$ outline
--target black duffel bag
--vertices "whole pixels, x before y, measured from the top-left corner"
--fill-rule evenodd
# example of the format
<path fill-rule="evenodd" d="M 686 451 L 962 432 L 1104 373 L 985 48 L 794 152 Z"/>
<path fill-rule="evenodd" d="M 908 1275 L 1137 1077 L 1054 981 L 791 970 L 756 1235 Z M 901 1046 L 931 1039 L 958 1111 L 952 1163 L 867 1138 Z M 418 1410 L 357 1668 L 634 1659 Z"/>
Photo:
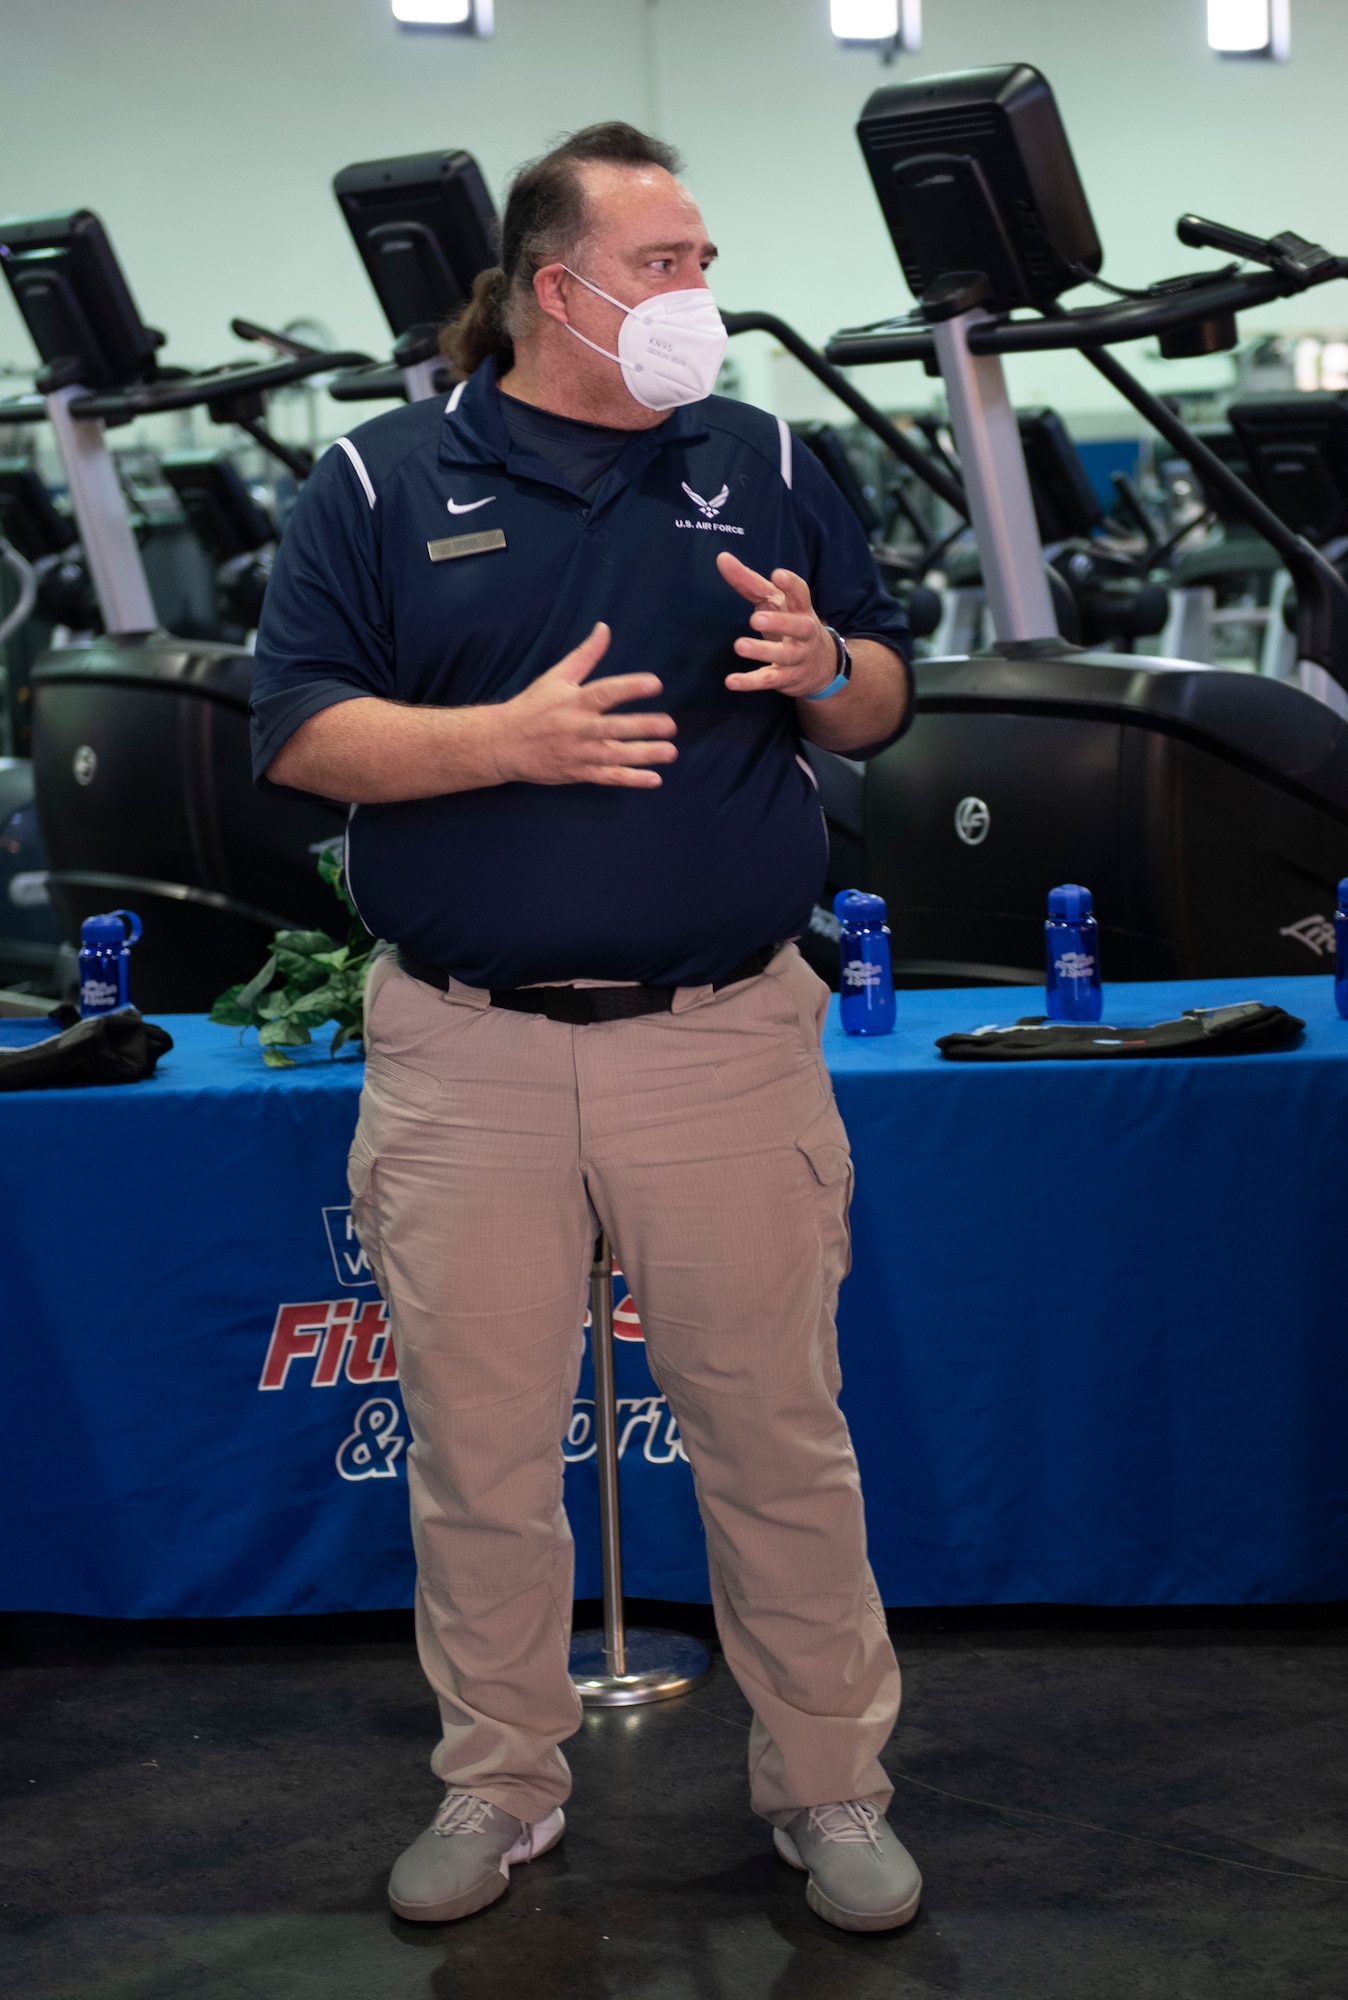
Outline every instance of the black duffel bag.
<path fill-rule="evenodd" d="M 52 1035 L 22 1048 L 0 1048 L 0 1091 L 128 1083 L 152 1076 L 159 1058 L 173 1047 L 172 1037 L 161 1026 L 145 1020 L 136 1008 L 129 1006 L 80 1020 Z"/>
<path fill-rule="evenodd" d="M 1053 1059 L 1122 1059 L 1139 1057 L 1243 1054 L 1283 1049 L 1295 1045 L 1304 1030 L 1304 1022 L 1277 1005 L 1248 1001 L 1220 1007 L 1187 1009 L 1177 1018 L 1141 1026 L 1064 1022 L 1037 1016 L 1022 1017 L 1015 1024 L 947 1034 L 935 1042 L 944 1058 L 955 1061 L 1019 1061 Z"/>

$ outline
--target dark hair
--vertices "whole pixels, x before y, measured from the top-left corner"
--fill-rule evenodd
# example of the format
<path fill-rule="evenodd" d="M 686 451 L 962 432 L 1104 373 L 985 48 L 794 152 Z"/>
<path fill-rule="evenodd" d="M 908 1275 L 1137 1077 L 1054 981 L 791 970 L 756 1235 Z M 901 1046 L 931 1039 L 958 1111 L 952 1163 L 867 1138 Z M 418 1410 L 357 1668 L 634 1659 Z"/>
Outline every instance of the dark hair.
<path fill-rule="evenodd" d="M 593 161 L 635 166 L 654 165 L 676 174 L 682 165 L 674 149 L 625 122 L 611 120 L 571 134 L 546 154 L 520 168 L 510 186 L 502 228 L 502 264 L 478 273 L 468 305 L 440 334 L 441 353 L 457 373 L 466 377 L 486 356 L 494 354 L 503 373 L 513 364 L 512 307 L 525 295 L 531 298 L 534 274 L 544 265 L 570 255 L 584 236 L 589 222 L 580 165 Z"/>

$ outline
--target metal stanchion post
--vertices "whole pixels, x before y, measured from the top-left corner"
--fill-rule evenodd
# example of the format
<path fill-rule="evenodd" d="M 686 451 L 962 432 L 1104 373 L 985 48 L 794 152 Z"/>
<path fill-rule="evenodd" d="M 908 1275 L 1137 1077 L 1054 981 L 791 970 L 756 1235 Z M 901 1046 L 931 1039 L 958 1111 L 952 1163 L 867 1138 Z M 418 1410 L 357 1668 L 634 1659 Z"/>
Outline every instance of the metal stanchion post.
<path fill-rule="evenodd" d="M 591 1277 L 591 1309 L 596 1451 L 599 1486 L 604 1621 L 602 1631 L 583 1632 L 572 1638 L 570 1674 L 585 1707 L 638 1705 L 681 1694 L 709 1675 L 711 1663 L 706 1649 L 696 1640 L 682 1634 L 646 1629 L 627 1630 L 624 1622 L 617 1419 L 614 1370 L 611 1249 L 603 1233 L 597 1239 Z"/>

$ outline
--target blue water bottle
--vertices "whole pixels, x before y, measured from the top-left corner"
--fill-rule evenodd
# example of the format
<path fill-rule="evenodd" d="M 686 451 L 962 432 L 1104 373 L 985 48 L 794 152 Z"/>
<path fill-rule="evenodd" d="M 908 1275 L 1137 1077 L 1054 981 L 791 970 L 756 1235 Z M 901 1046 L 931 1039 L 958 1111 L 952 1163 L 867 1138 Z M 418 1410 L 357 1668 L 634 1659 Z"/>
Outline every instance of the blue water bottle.
<path fill-rule="evenodd" d="M 1348 1019 L 1348 876 L 1338 883 L 1337 909 L 1335 919 L 1336 945 L 1335 980 L 1335 998 L 1337 1010 L 1341 1017 Z"/>
<path fill-rule="evenodd" d="M 1045 925 L 1047 972 L 1047 1013 L 1050 1019 L 1094 1023 L 1102 1018 L 1102 998 L 1097 923 L 1092 913 L 1092 893 L 1082 885 L 1068 884 L 1051 889 L 1048 898 L 1048 917 Z"/>
<path fill-rule="evenodd" d="M 141 937 L 142 923 L 135 913 L 124 910 L 85 918 L 81 926 L 81 948 L 79 956 L 80 1012 L 85 1017 L 110 1012 L 129 1003 L 130 946 Z"/>
<path fill-rule="evenodd" d="M 840 891 L 834 899 L 834 912 L 842 927 L 840 939 L 841 971 L 841 1019 L 845 1032 L 855 1035 L 889 1034 L 895 1026 L 895 1001 L 886 906 L 881 897 L 854 890 Z"/>

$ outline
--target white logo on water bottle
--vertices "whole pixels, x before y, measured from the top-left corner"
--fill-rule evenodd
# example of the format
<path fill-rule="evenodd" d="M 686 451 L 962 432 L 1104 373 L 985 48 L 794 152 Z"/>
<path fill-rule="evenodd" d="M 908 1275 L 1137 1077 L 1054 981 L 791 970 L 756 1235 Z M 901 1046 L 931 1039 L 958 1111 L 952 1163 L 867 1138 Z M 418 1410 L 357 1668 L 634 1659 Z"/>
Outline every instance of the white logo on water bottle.
<path fill-rule="evenodd" d="M 119 988 L 114 983 L 96 978 L 89 978 L 82 982 L 80 990 L 81 1009 L 86 1012 L 112 1011 L 120 1005 Z"/>
<path fill-rule="evenodd" d="M 879 987 L 881 983 L 881 970 L 878 965 L 856 957 L 845 962 L 843 968 L 843 981 L 845 985 L 862 990 Z"/>
<path fill-rule="evenodd" d="M 1069 979 L 1090 979 L 1093 975 L 1095 963 L 1093 955 L 1079 951 L 1066 951 L 1054 961 L 1054 969 L 1060 978 Z"/>

